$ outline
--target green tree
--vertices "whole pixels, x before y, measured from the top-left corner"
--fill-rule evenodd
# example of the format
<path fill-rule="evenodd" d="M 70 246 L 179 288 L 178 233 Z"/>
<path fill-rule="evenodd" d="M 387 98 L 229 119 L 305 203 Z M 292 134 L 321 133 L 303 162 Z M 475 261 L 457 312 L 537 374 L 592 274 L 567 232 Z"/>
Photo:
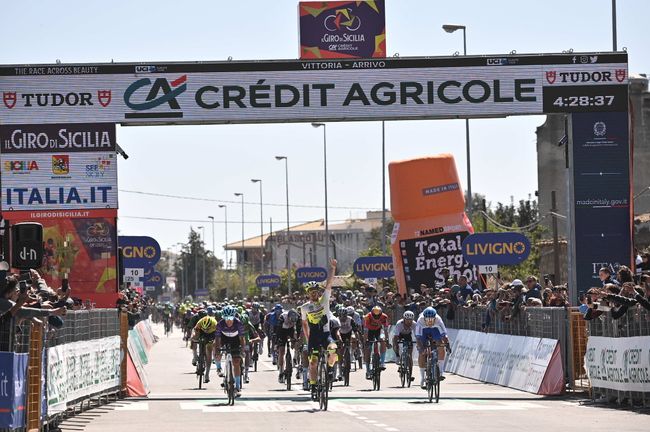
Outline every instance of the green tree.
<path fill-rule="evenodd" d="M 390 237 L 393 230 L 394 225 L 394 221 L 392 218 L 388 218 L 386 222 L 386 251 L 382 251 L 381 246 L 381 227 L 376 227 L 371 230 L 368 242 L 368 246 L 366 249 L 359 252 L 359 256 L 382 256 L 391 254 L 390 249 Z"/>
<path fill-rule="evenodd" d="M 207 250 L 197 231 L 191 229 L 188 238 L 188 242 L 184 244 L 173 266 L 177 282 L 177 291 L 189 295 L 193 295 L 196 289 L 211 289 L 214 282 L 214 276 L 218 269 L 223 268 L 223 262 L 213 255 L 211 251 Z M 203 276 L 205 270 L 205 280 Z"/>

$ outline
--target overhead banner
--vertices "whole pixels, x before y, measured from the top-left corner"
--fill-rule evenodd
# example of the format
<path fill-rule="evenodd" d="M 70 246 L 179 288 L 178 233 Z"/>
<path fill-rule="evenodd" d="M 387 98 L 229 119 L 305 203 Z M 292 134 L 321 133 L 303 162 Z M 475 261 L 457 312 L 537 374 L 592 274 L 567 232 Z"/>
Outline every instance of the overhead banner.
<path fill-rule="evenodd" d="M 389 163 L 392 216 L 395 221 L 391 241 L 396 281 L 401 294 L 420 291 L 420 286 L 434 287 L 445 282 L 444 270 L 448 270 L 451 277 L 465 276 L 471 282 L 477 280 L 476 269 L 464 259 L 462 249 L 463 240 L 473 232 L 471 223 L 464 212 L 464 200 L 453 156 L 446 154 L 436 156 Z"/>
<path fill-rule="evenodd" d="M 50 287 L 58 288 L 63 278 L 68 278 L 72 296 L 84 300 L 88 300 L 96 306 L 105 308 L 114 307 L 117 299 L 117 249 L 116 210 L 77 210 L 73 211 L 42 211 L 4 212 L 2 216 L 12 224 L 27 221 L 37 222 L 43 225 L 43 238 L 44 248 L 43 261 L 39 271 Z"/>
<path fill-rule="evenodd" d="M 627 112 L 614 112 L 610 113 L 580 113 L 571 115 L 571 154 L 570 161 L 573 169 L 570 184 L 570 196 L 573 200 L 570 210 L 573 219 L 571 248 L 573 263 L 569 268 L 574 270 L 573 282 L 568 285 L 575 288 L 572 292 L 572 300 L 577 301 L 577 292 L 602 286 L 598 276 L 600 267 L 608 267 L 615 273 L 620 265 L 625 265 L 631 268 L 633 263 L 631 236 L 632 217 L 630 167 L 629 125 Z"/>
<path fill-rule="evenodd" d="M 329 2 L 317 1 L 299 2 L 299 15 L 300 59 L 339 58 L 365 58 L 386 57 L 385 6 L 384 0 L 370 0 L 368 1 L 341 1 Z"/>
<path fill-rule="evenodd" d="M 462 243 L 463 255 L 466 260 L 474 265 L 515 265 L 519 264 L 527 259 L 531 250 L 531 246 L 530 242 L 526 236 L 520 233 L 510 232 L 504 232 L 500 233 L 475 233 L 465 238 Z"/>
<path fill-rule="evenodd" d="M 604 388 L 621 391 L 638 392 L 650 392 L 650 336 L 616 338 L 589 336 L 584 362 L 591 386 L 597 388 Z"/>
<path fill-rule="evenodd" d="M 297 279 L 299 283 L 306 283 L 312 281 L 317 282 L 321 282 L 326 280 L 328 276 L 327 269 L 320 267 L 304 267 L 296 269 L 296 279 Z"/>
<path fill-rule="evenodd" d="M 458 116 L 494 116 L 536 114 L 558 112 L 626 111 L 627 107 L 627 53 L 566 53 L 568 54 L 471 56 L 347 60 L 207 62 L 181 63 L 146 63 L 0 66 L 0 124 L 72 123 L 171 124 L 212 123 L 293 122 L 454 118 Z"/>
<path fill-rule="evenodd" d="M 119 236 L 118 240 L 123 254 L 123 264 L 124 268 L 151 268 L 160 260 L 161 254 L 161 249 L 159 243 L 153 238 L 146 236 Z M 160 281 L 162 284 L 162 276 Z"/>
<path fill-rule="evenodd" d="M 394 268 L 392 256 L 370 256 L 368 257 L 360 257 L 356 259 L 353 265 L 353 270 L 355 275 L 360 278 L 389 278 L 394 276 Z"/>
<path fill-rule="evenodd" d="M 0 158 L 2 169 L 2 211 L 78 209 L 116 209 L 118 204 L 116 153 L 112 152 L 95 152 L 73 153 L 1 153 Z"/>
<path fill-rule="evenodd" d="M 115 125 L 110 123 L 82 123 L 80 124 L 39 124 L 6 126 L 0 125 L 0 153 L 52 153 L 93 152 L 115 152 L 116 136 Z"/>
<path fill-rule="evenodd" d="M 270 274 L 266 275 L 261 275 L 256 278 L 256 286 L 262 288 L 260 287 L 276 288 L 281 285 L 281 276 L 274 274 Z"/>

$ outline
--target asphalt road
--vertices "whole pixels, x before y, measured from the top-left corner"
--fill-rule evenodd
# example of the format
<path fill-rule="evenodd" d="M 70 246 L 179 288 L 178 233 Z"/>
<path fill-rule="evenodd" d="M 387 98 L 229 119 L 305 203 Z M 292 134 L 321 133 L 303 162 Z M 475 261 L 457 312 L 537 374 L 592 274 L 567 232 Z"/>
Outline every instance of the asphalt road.
<path fill-rule="evenodd" d="M 148 399 L 128 399 L 90 410 L 67 420 L 61 426 L 61 430 L 90 432 L 117 431 L 155 431 L 208 430 L 215 428 L 240 432 L 253 431 L 326 430 L 384 431 L 389 432 L 431 430 L 454 431 L 459 430 L 504 431 L 519 430 L 554 431 L 572 428 L 591 431 L 647 431 L 649 416 L 626 410 L 592 406 L 575 397 L 546 398 L 494 385 L 486 384 L 451 375 L 442 383 L 440 403 L 431 405 L 425 401 L 425 392 L 418 387 L 400 388 L 395 365 L 389 365 L 382 377 L 382 391 L 371 391 L 371 381 L 366 381 L 362 371 L 354 372 L 349 388 L 335 383 L 327 412 L 320 412 L 317 405 L 299 385 L 287 392 L 277 381 L 277 374 L 265 352 L 258 371 L 251 374 L 251 380 L 233 406 L 228 406 L 217 375 L 213 373 L 206 389 L 198 390 L 190 353 L 181 338 L 181 332 L 176 329 L 170 337 L 162 336 L 151 352 L 147 371 L 151 392 Z M 156 334 L 162 335 L 162 327 L 154 327 Z"/>

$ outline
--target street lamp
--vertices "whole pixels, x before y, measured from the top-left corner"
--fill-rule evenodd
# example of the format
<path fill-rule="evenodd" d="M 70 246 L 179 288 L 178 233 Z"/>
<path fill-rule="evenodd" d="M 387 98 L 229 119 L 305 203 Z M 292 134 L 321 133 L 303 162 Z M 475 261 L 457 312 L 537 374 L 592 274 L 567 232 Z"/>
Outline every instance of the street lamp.
<path fill-rule="evenodd" d="M 228 260 L 228 250 L 226 249 L 228 244 L 228 226 L 227 205 L 223 204 L 219 204 L 218 207 L 224 209 L 225 213 L 225 240 L 224 253 L 225 257 L 224 266 L 226 278 L 226 284 L 227 290 L 229 287 L 229 276 L 228 269 L 229 265 Z"/>
<path fill-rule="evenodd" d="M 260 250 L 261 260 L 260 273 L 264 275 L 264 243 L 263 234 L 264 230 L 263 225 L 263 210 L 262 187 L 262 179 L 251 179 L 251 183 L 259 183 L 260 189 L 260 225 L 261 229 L 260 234 L 260 244 L 261 248 Z"/>
<path fill-rule="evenodd" d="M 328 212 L 328 199 L 327 176 L 327 152 L 326 129 L 326 124 L 322 123 L 311 123 L 314 128 L 323 127 L 323 143 L 324 165 L 324 190 L 325 212 L 325 240 L 326 258 L 326 262 L 325 267 L 327 267 L 329 262 L 329 235 Z"/>
<path fill-rule="evenodd" d="M 241 232 L 242 236 L 241 243 L 241 266 L 240 264 L 242 291 L 242 299 L 244 299 L 246 294 L 245 280 L 244 259 L 244 193 L 233 193 L 237 197 L 241 197 L 241 208 L 242 212 L 241 219 Z"/>
<path fill-rule="evenodd" d="M 289 207 L 289 198 L 288 175 L 288 158 L 285 156 L 275 156 L 275 159 L 279 161 L 284 160 L 285 162 L 285 175 L 286 197 L 286 211 L 287 233 L 286 242 L 287 246 L 286 255 L 287 282 L 287 294 L 290 295 L 291 293 L 291 284 L 290 251 L 290 230 Z"/>
<path fill-rule="evenodd" d="M 203 249 L 202 270 L 202 290 L 205 290 L 205 248 L 203 245 L 205 237 L 205 230 L 204 226 L 198 226 L 197 228 L 202 230 L 201 243 L 202 249 Z"/>
<path fill-rule="evenodd" d="M 185 299 L 187 290 L 187 283 L 188 277 L 184 254 L 183 253 L 183 248 L 187 244 L 179 242 L 172 246 L 181 246 L 180 254 L 182 263 L 181 264 L 181 296 L 183 300 Z"/>
<path fill-rule="evenodd" d="M 471 176 L 471 163 L 470 146 L 469 123 L 469 119 L 465 118 L 466 144 L 467 182 L 467 196 L 468 198 L 466 203 L 469 217 L 471 217 L 473 208 L 472 201 Z M 463 34 L 463 55 L 467 56 L 466 43 L 466 26 L 462 25 L 448 24 L 441 26 L 445 32 L 452 33 L 458 30 L 462 30 Z"/>

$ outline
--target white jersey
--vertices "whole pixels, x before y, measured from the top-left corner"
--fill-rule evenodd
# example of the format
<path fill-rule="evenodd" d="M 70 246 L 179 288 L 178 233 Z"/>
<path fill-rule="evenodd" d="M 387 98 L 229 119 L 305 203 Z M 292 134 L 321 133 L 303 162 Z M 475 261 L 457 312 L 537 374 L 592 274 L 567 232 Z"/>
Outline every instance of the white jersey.
<path fill-rule="evenodd" d="M 333 317 L 330 311 L 330 290 L 325 290 L 322 296 L 315 302 L 310 301 L 301 306 L 301 312 L 302 320 L 307 322 L 311 325 L 317 326 L 318 325 L 323 323 L 323 330 L 325 332 L 330 332 L 329 320 Z"/>
<path fill-rule="evenodd" d="M 415 335 L 419 338 L 423 335 L 423 330 L 429 328 L 437 328 L 442 336 L 447 334 L 447 330 L 443 321 L 440 315 L 436 315 L 434 324 L 431 326 L 425 325 L 425 320 L 423 314 L 420 314 L 416 323 Z"/>
<path fill-rule="evenodd" d="M 394 336 L 406 336 L 410 334 L 412 339 L 414 339 L 416 334 L 415 332 L 416 328 L 416 323 L 411 323 L 411 327 L 407 328 L 404 322 L 404 319 L 401 319 L 396 323 L 394 331 Z"/>

